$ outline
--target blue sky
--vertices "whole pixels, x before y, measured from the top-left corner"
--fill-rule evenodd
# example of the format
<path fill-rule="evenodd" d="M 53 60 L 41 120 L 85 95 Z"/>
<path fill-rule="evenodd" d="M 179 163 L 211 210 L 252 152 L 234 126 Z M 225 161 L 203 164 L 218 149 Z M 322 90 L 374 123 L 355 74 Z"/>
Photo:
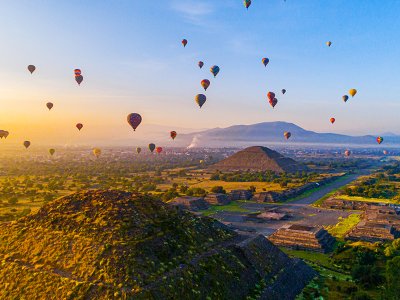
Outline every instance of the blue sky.
<path fill-rule="evenodd" d="M 400 1 L 380 0 L 254 0 L 247 12 L 241 0 L 187 1 L 164 0 L 144 1 L 135 0 L 101 1 L 53 1 L 0 1 L 0 37 L 3 45 L 0 49 L 0 96 L 1 110 L 0 127 L 14 129 L 16 138 L 22 138 L 27 132 L 39 139 L 42 135 L 58 137 L 69 130 L 78 120 L 90 125 L 87 138 L 119 134 L 123 136 L 131 134 L 126 122 L 126 114 L 136 112 L 142 114 L 144 128 L 152 123 L 172 128 L 208 128 L 280 120 L 294 123 L 311 130 L 358 134 L 393 131 L 399 133 L 400 60 L 399 55 Z M 73 68 L 81 68 L 85 82 L 79 88 L 73 80 Z M 268 104 L 266 95 L 268 91 L 275 91 L 279 102 L 274 111 Z M 199 93 L 206 94 L 207 102 L 201 110 L 195 105 L 194 96 Z M 351 88 L 356 88 L 359 93 L 345 104 L 340 98 Z M 43 108 L 47 100 L 55 102 L 54 113 L 51 118 Z M 209 68 L 216 63 L 222 69 L 216 78 L 212 78 Z M 203 92 L 199 82 L 205 78 L 211 79 L 211 84 L 207 92 Z M 38 70 L 31 76 L 26 69 L 27 64 L 35 64 Z M 270 63 L 265 69 L 261 62 L 262 57 L 269 57 Z M 197 67 L 198 60 L 206 62 L 202 70 Z M 182 38 L 189 40 L 185 49 L 181 44 Z M 333 127 L 329 122 L 331 116 L 337 120 Z M 283 87 L 288 91 L 284 96 L 279 92 Z M 329 49 L 324 43 L 329 40 L 333 43 Z M 52 131 L 43 132 L 52 123 Z"/>

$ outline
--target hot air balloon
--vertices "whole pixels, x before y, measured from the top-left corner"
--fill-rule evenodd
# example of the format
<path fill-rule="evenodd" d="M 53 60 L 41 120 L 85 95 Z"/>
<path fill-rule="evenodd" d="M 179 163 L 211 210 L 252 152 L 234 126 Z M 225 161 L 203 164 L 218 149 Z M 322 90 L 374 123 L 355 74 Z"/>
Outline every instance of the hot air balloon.
<path fill-rule="evenodd" d="M 342 96 L 343 101 L 346 102 L 348 102 L 346 101 L 350 98 L 346 95 Z"/>
<path fill-rule="evenodd" d="M 0 139 L 2 139 L 5 135 L 5 131 L 4 130 L 0 130 Z"/>
<path fill-rule="evenodd" d="M 274 99 L 275 97 L 275 93 L 273 92 L 268 92 L 267 96 L 270 101 Z"/>
<path fill-rule="evenodd" d="M 265 67 L 268 65 L 269 61 L 269 59 L 267 58 L 262 58 L 262 62 Z"/>
<path fill-rule="evenodd" d="M 384 155 L 387 155 L 388 153 L 387 149 L 386 151 L 385 149 L 383 152 Z"/>
<path fill-rule="evenodd" d="M 286 132 L 285 130 L 284 135 L 284 136 L 287 140 L 291 137 L 291 133 L 290 132 Z"/>
<path fill-rule="evenodd" d="M 29 70 L 31 74 L 35 71 L 36 67 L 33 65 L 28 65 L 28 70 Z"/>
<path fill-rule="evenodd" d="M 198 104 L 200 108 L 203 106 L 206 101 L 206 96 L 202 94 L 198 94 L 195 96 L 195 100 L 197 104 Z"/>
<path fill-rule="evenodd" d="M 161 147 L 156 147 L 155 151 L 156 149 L 156 153 L 160 154 L 162 152 L 163 148 Z"/>
<path fill-rule="evenodd" d="M 83 124 L 82 123 L 78 123 L 77 122 L 76 127 L 79 131 L 83 128 Z"/>
<path fill-rule="evenodd" d="M 50 111 L 52 109 L 53 105 L 53 103 L 49 102 L 47 103 L 46 104 L 47 107 Z"/>
<path fill-rule="evenodd" d="M 379 136 L 379 137 L 376 138 L 377 143 L 380 144 L 383 142 L 383 138 Z"/>
<path fill-rule="evenodd" d="M 75 79 L 79 86 L 81 84 L 83 80 L 83 76 L 81 75 L 77 75 L 79 76 L 75 76 Z"/>
<path fill-rule="evenodd" d="M 29 141 L 24 141 L 23 144 L 24 145 L 26 149 L 30 146 L 31 142 Z"/>
<path fill-rule="evenodd" d="M 140 148 L 142 147 L 137 147 L 136 150 L 138 154 L 140 154 L 142 149 Z"/>
<path fill-rule="evenodd" d="M 274 99 L 270 100 L 269 101 L 270 104 L 273 108 L 277 105 L 278 101 L 275 97 Z"/>
<path fill-rule="evenodd" d="M 332 43 L 330 42 L 332 41 L 328 41 L 327 43 L 326 41 L 326 45 L 329 47 L 330 47 Z"/>
<path fill-rule="evenodd" d="M 55 149 L 51 148 L 50 150 L 49 148 L 49 152 L 51 156 L 53 156 L 55 152 Z"/>
<path fill-rule="evenodd" d="M 148 145 L 149 150 L 152 152 L 154 151 L 156 147 L 155 144 L 151 143 Z"/>
<path fill-rule="evenodd" d="M 101 149 L 97 148 L 94 148 L 93 151 L 93 153 L 96 157 L 97 159 L 101 154 Z"/>
<path fill-rule="evenodd" d="M 331 117 L 333 118 L 330 118 L 330 122 L 333 124 L 335 122 L 335 118 Z"/>
<path fill-rule="evenodd" d="M 177 134 L 177 132 L 176 131 L 172 131 L 171 130 L 170 135 L 173 140 L 176 138 Z"/>
<path fill-rule="evenodd" d="M 353 97 L 356 95 L 357 91 L 356 89 L 350 89 L 349 92 L 349 94 Z"/>
<path fill-rule="evenodd" d="M 81 70 L 79 69 L 75 69 L 74 72 L 75 76 L 77 76 L 81 75 Z"/>
<path fill-rule="evenodd" d="M 346 157 L 349 157 L 351 155 L 351 151 L 350 150 L 346 150 L 344 153 Z"/>
<path fill-rule="evenodd" d="M 199 162 L 200 164 L 204 164 L 204 160 L 200 160 Z"/>
<path fill-rule="evenodd" d="M 214 75 L 215 78 L 218 73 L 219 73 L 220 69 L 218 66 L 215 65 L 210 68 L 210 72 Z"/>
<path fill-rule="evenodd" d="M 204 64 L 203 61 L 199 61 L 198 64 L 199 68 L 201 69 L 202 68 Z"/>
<path fill-rule="evenodd" d="M 251 0 L 245 0 L 243 2 L 245 7 L 246 7 L 247 10 L 251 4 Z"/>
<path fill-rule="evenodd" d="M 282 94 L 285 94 L 286 93 L 286 89 L 282 89 Z"/>
<path fill-rule="evenodd" d="M 130 125 L 134 130 L 135 131 L 138 126 L 139 126 L 142 121 L 142 118 L 140 114 L 134 113 L 132 113 L 127 116 L 127 120 Z"/>
<path fill-rule="evenodd" d="M 4 138 L 7 138 L 9 134 L 9 132 L 8 131 L 4 131 Z"/>
<path fill-rule="evenodd" d="M 183 46 L 186 47 L 187 43 L 187 41 L 188 40 L 184 39 L 182 41 Z"/>
<path fill-rule="evenodd" d="M 206 91 L 210 84 L 210 81 L 208 79 L 204 79 L 201 81 L 201 85 L 204 89 Z"/>

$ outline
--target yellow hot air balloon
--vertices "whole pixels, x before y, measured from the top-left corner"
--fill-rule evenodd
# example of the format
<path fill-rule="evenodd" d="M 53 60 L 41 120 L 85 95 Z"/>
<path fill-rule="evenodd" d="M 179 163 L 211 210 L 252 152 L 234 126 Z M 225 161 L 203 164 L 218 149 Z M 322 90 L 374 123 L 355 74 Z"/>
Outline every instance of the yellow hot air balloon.
<path fill-rule="evenodd" d="M 97 159 L 101 154 L 101 149 L 97 148 L 94 148 L 93 151 L 93 153 L 96 157 Z"/>
<path fill-rule="evenodd" d="M 356 89 L 350 89 L 349 92 L 349 94 L 353 97 L 356 95 L 357 91 Z"/>
<path fill-rule="evenodd" d="M 55 152 L 55 149 L 51 148 L 50 150 L 49 148 L 49 152 L 51 156 L 53 156 Z"/>
<path fill-rule="evenodd" d="M 326 45 L 329 47 L 330 47 L 332 43 L 333 42 L 329 41 L 325 43 L 327 44 Z"/>

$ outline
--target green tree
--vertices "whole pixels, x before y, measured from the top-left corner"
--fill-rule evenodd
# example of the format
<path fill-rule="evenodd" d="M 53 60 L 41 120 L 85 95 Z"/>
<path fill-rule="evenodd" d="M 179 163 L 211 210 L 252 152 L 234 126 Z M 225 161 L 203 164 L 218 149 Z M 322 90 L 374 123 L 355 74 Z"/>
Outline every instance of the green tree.
<path fill-rule="evenodd" d="M 399 300 L 400 298 L 400 256 L 398 256 L 386 262 L 386 273 L 387 291 L 387 295 L 388 299 Z"/>

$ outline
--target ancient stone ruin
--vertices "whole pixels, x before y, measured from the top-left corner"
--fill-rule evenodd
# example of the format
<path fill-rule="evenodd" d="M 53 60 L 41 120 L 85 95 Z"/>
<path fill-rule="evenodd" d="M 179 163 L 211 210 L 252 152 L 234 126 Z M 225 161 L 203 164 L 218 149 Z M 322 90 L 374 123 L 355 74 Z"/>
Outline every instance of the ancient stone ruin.
<path fill-rule="evenodd" d="M 313 227 L 295 224 L 289 225 L 284 226 L 267 238 L 276 245 L 298 250 L 308 250 L 325 253 L 331 251 L 334 244 L 335 240 L 326 230 L 321 227 Z"/>
<path fill-rule="evenodd" d="M 208 194 L 204 199 L 204 201 L 211 205 L 226 205 L 230 203 L 231 202 L 229 198 L 226 194 L 218 193 L 211 193 L 213 194 Z"/>
<path fill-rule="evenodd" d="M 197 197 L 183 196 L 174 199 L 168 202 L 169 204 L 177 206 L 183 209 L 194 211 L 204 210 L 209 208 L 209 204 L 205 201 L 203 197 Z"/>

